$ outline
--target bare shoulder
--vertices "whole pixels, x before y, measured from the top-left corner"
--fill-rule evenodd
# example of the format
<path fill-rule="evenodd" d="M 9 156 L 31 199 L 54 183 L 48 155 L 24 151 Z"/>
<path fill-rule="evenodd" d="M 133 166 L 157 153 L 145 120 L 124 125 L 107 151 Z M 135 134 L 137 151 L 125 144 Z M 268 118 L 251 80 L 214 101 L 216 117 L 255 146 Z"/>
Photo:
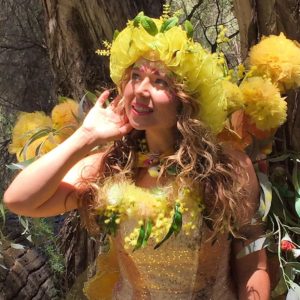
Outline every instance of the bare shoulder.
<path fill-rule="evenodd" d="M 81 160 L 70 169 L 63 179 L 63 182 L 71 184 L 75 184 L 80 180 L 83 178 L 89 180 L 91 180 L 96 179 L 99 174 L 103 156 L 103 152 L 100 152 L 89 155 Z"/>
<path fill-rule="evenodd" d="M 251 160 L 247 154 L 239 150 L 235 149 L 231 147 L 228 147 L 224 148 L 225 153 L 226 153 L 233 158 L 238 161 L 243 172 L 241 172 L 241 181 L 245 184 L 245 188 L 250 190 L 251 193 L 256 192 L 258 193 L 259 187 L 257 178 L 255 170 L 253 164 Z"/>
<path fill-rule="evenodd" d="M 244 189 L 246 195 L 246 199 L 244 200 L 248 202 L 249 209 L 246 217 L 250 221 L 255 215 L 259 205 L 259 197 L 260 189 L 256 173 L 252 162 L 248 155 L 240 150 L 234 149 L 232 147 L 228 147 L 223 150 L 229 155 L 239 162 L 240 168 L 239 172 L 240 176 L 239 180 Z"/>

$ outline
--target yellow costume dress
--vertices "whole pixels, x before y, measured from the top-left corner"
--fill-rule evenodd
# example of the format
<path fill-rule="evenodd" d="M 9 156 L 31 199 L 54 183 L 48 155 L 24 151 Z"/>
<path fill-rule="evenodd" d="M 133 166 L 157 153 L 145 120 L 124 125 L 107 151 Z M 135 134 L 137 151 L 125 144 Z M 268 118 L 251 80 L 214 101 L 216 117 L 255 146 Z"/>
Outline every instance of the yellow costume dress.
<path fill-rule="evenodd" d="M 112 246 L 109 253 L 100 256 L 98 266 L 99 270 L 97 275 L 85 286 L 85 292 L 90 300 L 107 299 L 129 300 L 134 299 L 138 300 L 147 299 L 155 300 L 166 299 L 178 300 L 207 299 L 233 300 L 237 299 L 231 279 L 229 262 L 230 258 L 230 240 L 227 234 L 219 234 L 215 240 L 209 239 L 212 233 L 204 221 L 200 213 L 193 221 L 194 227 L 188 233 L 181 229 L 177 236 L 173 235 L 158 248 L 154 249 L 156 243 L 153 238 L 149 238 L 147 245 L 134 251 L 126 246 L 125 240 L 135 228 L 137 223 L 135 218 L 128 218 L 120 223 L 116 237 L 112 238 Z M 186 224 L 189 220 L 189 214 L 182 214 L 182 224 Z M 190 202 L 194 201 L 189 197 Z"/>
<path fill-rule="evenodd" d="M 210 231 L 200 219 L 198 227 L 188 235 L 182 232 L 166 241 L 160 248 L 153 250 L 154 243 L 150 241 L 146 247 L 133 252 L 125 250 L 122 244 L 122 236 L 127 234 L 132 228 L 130 221 L 124 224 L 116 241 L 118 261 L 120 269 L 120 277 L 114 288 L 112 299 L 124 300 L 135 299 L 139 299 L 164 300 L 168 299 L 177 300 L 210 299 L 234 300 L 236 298 L 230 276 L 229 257 L 230 259 L 230 241 L 226 234 L 220 235 L 214 243 L 207 240 L 210 236 Z"/>

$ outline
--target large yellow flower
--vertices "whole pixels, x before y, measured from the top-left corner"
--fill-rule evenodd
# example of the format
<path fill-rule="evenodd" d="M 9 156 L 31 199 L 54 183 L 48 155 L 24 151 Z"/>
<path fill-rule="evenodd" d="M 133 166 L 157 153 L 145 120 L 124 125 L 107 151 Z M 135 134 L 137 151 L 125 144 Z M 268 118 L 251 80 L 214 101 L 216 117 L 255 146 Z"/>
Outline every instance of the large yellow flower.
<path fill-rule="evenodd" d="M 284 92 L 289 89 L 299 87 L 300 85 L 300 48 L 296 43 L 286 38 L 282 32 L 279 36 L 272 35 L 261 40 L 261 42 L 251 48 L 249 56 L 250 65 L 257 67 L 256 74 L 263 77 L 265 75 L 271 79 L 273 83 L 277 84 L 281 92 Z"/>
<path fill-rule="evenodd" d="M 25 160 L 31 159 L 36 157 L 41 156 L 47 153 L 53 149 L 61 143 L 62 141 L 61 137 L 57 135 L 53 135 L 52 133 L 49 133 L 44 136 L 33 141 L 34 142 L 28 143 L 28 144 L 22 153 L 18 152 L 16 155 L 18 161 L 21 162 Z"/>
<path fill-rule="evenodd" d="M 51 117 L 53 122 L 53 126 L 58 129 L 63 127 L 67 125 L 71 125 L 78 126 L 77 115 L 78 117 L 78 103 L 75 101 L 71 99 L 67 99 L 67 100 L 59 104 L 54 107 L 51 113 Z"/>
<path fill-rule="evenodd" d="M 78 122 L 76 117 L 78 114 L 78 103 L 70 99 L 66 99 L 68 100 L 60 104 L 56 105 L 52 111 L 52 119 L 43 112 L 25 113 L 26 112 L 21 113 L 13 129 L 12 136 L 12 142 L 9 146 L 9 152 L 12 154 L 16 154 L 17 159 L 19 162 L 33 158 L 45 154 L 54 148 L 72 134 L 78 126 Z"/>
<path fill-rule="evenodd" d="M 19 116 L 15 125 L 12 132 L 12 142 L 9 146 L 9 152 L 12 154 L 16 154 L 18 161 L 24 160 L 24 155 L 19 155 L 28 141 L 34 134 L 43 129 L 50 129 L 52 126 L 52 122 L 50 117 L 46 116 L 44 112 L 38 112 L 28 113 L 23 112 Z M 30 155 L 26 155 L 26 160 L 33 157 L 34 150 L 29 150 Z"/>
<path fill-rule="evenodd" d="M 266 79 L 261 77 L 253 77 L 247 79 L 241 84 L 240 88 L 242 92 L 244 97 L 245 107 L 245 113 L 250 116 L 251 120 L 255 123 L 256 127 L 262 130 L 269 130 L 278 127 L 284 123 L 286 119 L 287 104 L 281 96 L 278 88 L 272 83 L 270 79 Z"/>

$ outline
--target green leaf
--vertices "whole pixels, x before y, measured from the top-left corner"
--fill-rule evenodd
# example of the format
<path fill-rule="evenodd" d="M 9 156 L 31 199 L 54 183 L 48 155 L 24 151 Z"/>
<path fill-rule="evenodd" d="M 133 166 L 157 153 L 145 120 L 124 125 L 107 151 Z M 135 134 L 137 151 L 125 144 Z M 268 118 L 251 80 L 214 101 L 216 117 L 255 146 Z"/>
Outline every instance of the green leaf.
<path fill-rule="evenodd" d="M 300 287 L 297 283 L 293 282 L 292 282 L 288 291 L 288 293 L 286 299 L 287 300 L 300 300 Z"/>
<path fill-rule="evenodd" d="M 180 232 L 182 225 L 182 215 L 180 211 L 179 210 L 180 205 L 176 203 L 174 210 L 175 210 L 171 226 L 170 227 L 168 232 L 164 238 L 159 243 L 155 245 L 154 249 L 156 249 L 160 247 L 164 242 L 170 238 L 173 233 L 175 234 L 175 236 Z"/>
<path fill-rule="evenodd" d="M 95 104 L 98 98 L 97 95 L 87 90 L 85 90 L 85 95 L 89 101 L 90 101 L 94 104 Z"/>
<path fill-rule="evenodd" d="M 262 215 L 262 220 L 265 221 L 267 216 L 269 213 L 271 207 L 272 201 L 272 185 L 270 181 L 269 180 L 268 176 L 260 172 L 257 172 L 257 176 L 259 180 L 259 182 L 261 189 L 260 200 L 259 213 L 261 217 Z"/>
<path fill-rule="evenodd" d="M 299 188 L 298 175 L 298 165 L 296 160 L 294 158 L 294 165 L 292 173 L 292 180 L 294 187 L 294 188 L 299 194 L 300 186 Z"/>
<path fill-rule="evenodd" d="M 27 218 L 25 217 L 23 217 L 19 216 L 19 222 L 20 222 L 24 229 L 24 230 L 21 234 L 23 235 L 27 233 L 28 231 L 29 233 L 29 222 Z"/>
<path fill-rule="evenodd" d="M 139 237 L 138 235 L 137 243 L 133 250 L 134 251 L 145 246 L 146 246 L 148 240 L 151 234 L 152 230 L 152 222 L 149 218 L 140 228 Z"/>
<path fill-rule="evenodd" d="M 150 18 L 146 16 L 141 16 L 140 21 L 140 22 L 142 26 L 150 35 L 154 36 L 158 33 L 158 29 L 154 21 Z"/>
<path fill-rule="evenodd" d="M 149 219 L 148 219 L 145 226 L 145 235 L 142 246 L 145 246 L 146 245 L 148 240 L 150 236 L 152 231 L 152 227 L 153 225 L 151 220 Z"/>
<path fill-rule="evenodd" d="M 290 154 L 285 154 L 272 158 L 268 158 L 268 161 L 271 162 L 280 162 L 286 160 L 289 156 L 290 158 Z"/>
<path fill-rule="evenodd" d="M 13 170 L 22 170 L 24 169 L 29 165 L 37 159 L 35 158 L 31 158 L 33 159 L 29 159 L 22 162 L 9 164 L 10 165 L 6 165 L 7 168 Z"/>
<path fill-rule="evenodd" d="M 63 96 L 58 96 L 58 101 L 59 105 L 61 103 L 63 103 L 70 99 L 70 98 Z"/>
<path fill-rule="evenodd" d="M 116 220 L 118 217 L 119 216 L 115 213 L 112 213 L 109 218 L 109 222 L 106 225 L 107 233 L 110 235 L 116 236 L 117 229 L 117 225 Z"/>
<path fill-rule="evenodd" d="M 175 165 L 170 165 L 172 166 L 167 167 L 166 171 L 168 175 L 173 175 L 171 176 L 177 175 L 178 171 L 177 173 L 177 166 Z"/>
<path fill-rule="evenodd" d="M 133 23 L 134 27 L 138 27 L 140 23 L 142 15 L 143 16 L 144 16 L 144 12 L 142 11 L 133 19 Z"/>
<path fill-rule="evenodd" d="M 175 209 L 175 211 L 173 219 L 173 227 L 175 235 L 177 235 L 180 231 L 182 227 L 182 215 L 180 211 L 179 210 L 179 204 L 176 204 Z"/>
<path fill-rule="evenodd" d="M 4 265 L 0 263 L 0 267 L 6 270 L 8 270 L 8 268 Z"/>
<path fill-rule="evenodd" d="M 184 23 L 184 26 L 185 30 L 187 33 L 188 38 L 192 38 L 194 33 L 194 29 L 192 23 L 188 20 L 187 19 Z"/>
<path fill-rule="evenodd" d="M 176 17 L 172 17 L 168 19 L 163 22 L 161 26 L 160 31 L 161 32 L 163 33 L 167 31 L 178 24 L 178 18 Z"/>
<path fill-rule="evenodd" d="M 298 216 L 299 218 L 300 216 L 300 197 L 296 197 L 295 204 L 295 209 Z"/>
<path fill-rule="evenodd" d="M 86 92 L 81 99 L 79 103 L 78 112 L 78 118 L 79 120 L 83 120 L 85 118 L 86 112 L 90 110 L 93 107 L 97 100 L 97 96 L 91 92 L 90 92 L 86 90 L 85 92 Z"/>
<path fill-rule="evenodd" d="M 4 206 L 2 201 L 0 201 L 0 211 L 3 224 L 3 226 L 5 225 L 6 215 Z"/>
<path fill-rule="evenodd" d="M 275 186 L 272 186 L 272 188 L 274 192 L 273 194 L 272 205 L 271 209 L 273 214 L 285 220 L 285 225 L 289 225 L 297 227 L 300 224 L 295 222 L 293 217 L 290 212 L 287 208 L 280 194 Z"/>
<path fill-rule="evenodd" d="M 286 262 L 286 266 L 290 266 L 296 269 L 296 270 L 300 270 L 300 262 Z"/>
<path fill-rule="evenodd" d="M 154 249 L 158 249 L 164 242 L 170 238 L 174 231 L 173 227 L 171 225 L 168 232 L 166 235 L 160 242 L 155 245 Z"/>
<path fill-rule="evenodd" d="M 20 156 L 23 153 L 24 160 L 26 160 L 26 155 L 27 149 L 31 143 L 32 144 L 35 141 L 39 139 L 48 135 L 49 135 L 49 133 L 53 131 L 53 129 L 49 127 L 44 127 L 46 128 L 38 129 L 26 142 L 26 143 L 22 149 L 20 153 Z M 38 146 L 37 149 L 39 148 Z"/>
<path fill-rule="evenodd" d="M 271 295 L 272 297 L 272 299 L 282 295 L 285 294 L 288 289 L 288 287 L 287 286 L 283 275 L 281 275 L 280 279 L 277 284 L 275 288 L 273 290 Z"/>
<path fill-rule="evenodd" d="M 291 227 L 286 225 L 287 228 L 291 231 L 295 233 L 300 235 L 300 226 L 298 227 Z"/>
<path fill-rule="evenodd" d="M 11 243 L 10 246 L 15 249 L 19 250 L 23 249 L 22 250 L 26 248 L 23 246 L 24 245 L 13 243 Z"/>
<path fill-rule="evenodd" d="M 237 254 L 236 258 L 239 259 L 254 252 L 258 251 L 265 248 L 269 245 L 269 241 L 267 237 L 262 237 L 254 241 L 245 247 Z"/>
<path fill-rule="evenodd" d="M 137 243 L 133 250 L 134 251 L 135 251 L 140 248 L 142 247 L 145 236 L 145 228 L 144 224 L 142 225 L 141 225 L 138 238 L 137 241 Z"/>
<path fill-rule="evenodd" d="M 120 33 L 119 30 L 115 30 L 113 36 L 113 41 L 115 41 L 115 40 L 119 34 Z"/>

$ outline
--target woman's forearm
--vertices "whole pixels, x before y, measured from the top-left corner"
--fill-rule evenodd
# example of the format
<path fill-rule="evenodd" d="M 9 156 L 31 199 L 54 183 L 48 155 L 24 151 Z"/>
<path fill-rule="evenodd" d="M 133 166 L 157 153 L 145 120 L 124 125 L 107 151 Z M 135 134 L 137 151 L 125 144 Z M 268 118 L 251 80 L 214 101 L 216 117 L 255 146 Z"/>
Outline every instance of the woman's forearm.
<path fill-rule="evenodd" d="M 269 300 L 270 298 L 270 281 L 268 272 L 265 270 L 257 270 L 252 273 L 252 274 L 248 279 L 248 280 L 244 282 L 240 282 L 239 287 L 239 299 L 244 300 Z"/>
<path fill-rule="evenodd" d="M 95 141 L 91 137 L 88 132 L 81 128 L 79 128 L 74 134 L 61 144 L 54 149 L 31 164 L 22 171 L 17 176 L 4 194 L 4 201 L 8 207 L 14 211 L 16 209 L 18 213 L 22 213 L 22 208 L 25 210 L 33 210 L 42 205 L 57 192 L 62 180 L 66 174 L 75 164 L 89 153 L 95 145 Z"/>

